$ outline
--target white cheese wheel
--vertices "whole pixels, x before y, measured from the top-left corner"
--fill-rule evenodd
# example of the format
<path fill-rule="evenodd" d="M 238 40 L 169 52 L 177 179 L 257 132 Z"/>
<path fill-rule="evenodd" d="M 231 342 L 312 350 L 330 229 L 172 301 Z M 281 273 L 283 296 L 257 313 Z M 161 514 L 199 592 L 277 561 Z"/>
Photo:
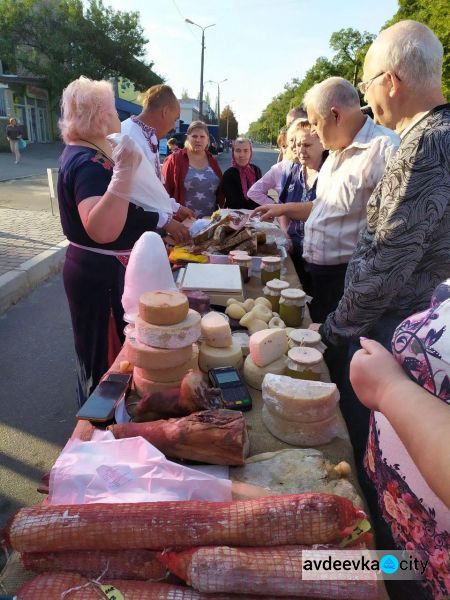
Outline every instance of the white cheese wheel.
<path fill-rule="evenodd" d="M 310 423 L 301 423 L 280 417 L 280 416 L 269 411 L 265 403 L 262 408 L 262 418 L 263 422 L 272 435 L 285 442 L 297 446 L 303 446 L 310 447 L 329 443 L 337 434 L 339 430 L 339 421 L 336 413 L 327 419 Z"/>
<path fill-rule="evenodd" d="M 187 371 L 191 369 L 198 370 L 198 355 L 199 353 L 198 346 L 194 343 L 192 357 L 187 361 L 181 365 L 175 367 L 160 369 L 152 369 L 135 367 L 134 371 L 140 378 L 149 380 L 155 382 L 169 382 L 183 378 Z"/>
<path fill-rule="evenodd" d="M 251 335 L 249 344 L 250 350 L 250 354 L 255 364 L 260 367 L 263 367 L 278 359 L 288 351 L 288 339 L 284 329 L 266 329 L 257 332 Z"/>
<path fill-rule="evenodd" d="M 277 374 L 268 374 L 264 379 L 262 386 L 262 399 L 271 412 L 289 420 L 301 422 L 309 422 L 320 421 L 328 418 L 335 413 L 337 403 L 339 399 L 339 393 L 337 387 L 334 383 L 328 383 L 299 379 Z"/>
<path fill-rule="evenodd" d="M 232 342 L 231 329 L 228 320 L 221 313 L 215 312 L 210 312 L 202 317 L 201 324 L 201 333 L 203 341 L 212 347 L 221 348 L 230 346 Z"/>
<path fill-rule="evenodd" d="M 232 366 L 239 370 L 242 366 L 243 362 L 243 357 L 241 347 L 237 342 L 233 340 L 231 345 L 227 348 L 217 348 L 210 346 L 206 343 L 202 343 L 199 350 L 199 366 L 202 371 L 206 373 L 213 368 Z"/>
<path fill-rule="evenodd" d="M 201 317 L 199 313 L 189 308 L 188 315 L 182 322 L 172 325 L 165 326 L 149 324 L 138 316 L 135 323 L 136 336 L 139 341 L 150 346 L 169 349 L 186 347 L 197 341 L 201 333 Z"/>
<path fill-rule="evenodd" d="M 286 356 L 282 356 L 265 367 L 258 367 L 253 361 L 250 355 L 248 355 L 245 360 L 244 364 L 243 373 L 244 379 L 247 384 L 253 388 L 260 390 L 265 376 L 269 373 L 273 373 L 281 375 L 285 374 L 287 360 Z"/>
<path fill-rule="evenodd" d="M 146 322 L 156 325 L 172 325 L 181 322 L 187 317 L 189 308 L 189 303 L 187 298 L 184 294 L 174 291 L 156 290 L 158 291 L 147 292 L 141 295 L 139 299 L 139 316 Z"/>
<path fill-rule="evenodd" d="M 128 361 L 134 366 L 144 369 L 165 369 L 178 367 L 191 359 L 193 352 L 193 345 L 175 349 L 167 349 L 155 348 L 142 343 L 135 338 L 134 335 L 128 335 L 125 344 L 125 350 Z"/>
<path fill-rule="evenodd" d="M 183 377 L 172 381 L 164 382 L 156 382 L 142 377 L 138 370 L 135 368 L 133 372 L 133 380 L 135 389 L 141 397 L 146 394 L 158 392 L 162 391 L 166 389 L 180 386 L 182 381 Z"/>

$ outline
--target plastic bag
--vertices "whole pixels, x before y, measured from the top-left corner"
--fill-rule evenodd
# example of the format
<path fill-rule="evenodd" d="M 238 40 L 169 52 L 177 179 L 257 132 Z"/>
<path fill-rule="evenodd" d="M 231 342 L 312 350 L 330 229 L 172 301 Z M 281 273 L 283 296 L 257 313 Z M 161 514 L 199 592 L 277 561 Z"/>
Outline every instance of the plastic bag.
<path fill-rule="evenodd" d="M 27 145 L 26 141 L 22 138 L 19 138 L 18 141 L 18 147 L 19 151 L 23 151 L 26 147 Z"/>
<path fill-rule="evenodd" d="M 124 291 L 122 297 L 122 303 L 125 313 L 124 319 L 130 322 L 134 322 L 138 314 L 140 296 L 145 292 L 159 290 L 177 290 L 164 244 L 160 236 L 154 232 L 145 232 L 134 245 L 127 267 L 125 275 Z"/>
<path fill-rule="evenodd" d="M 156 174 L 155 168 L 144 154 L 139 146 L 136 144 L 136 150 L 140 153 L 142 157 L 141 161 L 134 174 L 131 198 L 131 202 L 147 211 L 160 211 L 168 214 L 172 214 L 172 203 L 168 194 L 161 181 Z M 111 140 L 117 145 L 120 141 L 123 134 L 109 134 L 107 138 Z"/>
<path fill-rule="evenodd" d="M 194 500 L 227 501 L 231 500 L 231 481 L 180 465 L 167 460 L 161 452 L 141 437 L 137 437 L 118 440 L 108 431 L 95 431 L 92 441 L 69 440 L 51 470 L 48 502 L 53 505 L 64 504 L 114 503 L 127 502 L 147 502 L 173 500 Z"/>

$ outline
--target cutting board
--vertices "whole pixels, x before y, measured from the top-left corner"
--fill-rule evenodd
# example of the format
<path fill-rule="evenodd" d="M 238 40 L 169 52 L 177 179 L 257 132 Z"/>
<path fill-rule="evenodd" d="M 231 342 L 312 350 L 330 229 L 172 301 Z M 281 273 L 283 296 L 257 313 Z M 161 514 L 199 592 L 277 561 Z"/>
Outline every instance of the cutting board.
<path fill-rule="evenodd" d="M 243 293 L 241 273 L 238 265 L 206 264 L 188 263 L 182 283 L 183 288 L 189 290 L 201 290 L 205 292 L 228 293 L 231 295 Z"/>

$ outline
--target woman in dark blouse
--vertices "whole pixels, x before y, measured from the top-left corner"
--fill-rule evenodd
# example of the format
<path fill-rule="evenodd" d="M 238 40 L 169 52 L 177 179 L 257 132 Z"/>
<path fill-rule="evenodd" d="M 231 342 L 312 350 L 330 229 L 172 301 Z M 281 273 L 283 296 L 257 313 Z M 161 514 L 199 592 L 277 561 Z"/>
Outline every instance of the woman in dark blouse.
<path fill-rule="evenodd" d="M 138 238 L 146 231 L 156 229 L 160 214 L 153 212 L 145 212 L 130 202 L 133 175 L 142 158 L 135 144 L 127 135 L 114 149 L 105 136 L 120 131 L 120 122 L 115 108 L 113 89 L 108 81 L 94 81 L 81 77 L 65 89 L 62 96 L 62 117 L 59 124 L 66 147 L 61 155 L 58 182 L 58 197 L 62 227 L 70 243 L 66 256 L 63 273 L 64 284 L 69 304 L 75 341 L 78 383 L 77 393 L 79 405 L 83 404 L 100 380 L 114 357 L 110 339 L 124 340 L 123 332 L 124 326 L 121 298 L 123 291 L 125 266 L 130 252 Z"/>
<path fill-rule="evenodd" d="M 240 137 L 235 140 L 232 149 L 232 166 L 226 170 L 223 176 L 222 184 L 226 200 L 224 205 L 228 208 L 237 209 L 253 209 L 260 206 L 252 200 L 248 198 L 247 193 L 249 188 L 262 176 L 260 168 L 250 162 L 252 155 L 252 147 L 251 142 L 248 138 Z"/>

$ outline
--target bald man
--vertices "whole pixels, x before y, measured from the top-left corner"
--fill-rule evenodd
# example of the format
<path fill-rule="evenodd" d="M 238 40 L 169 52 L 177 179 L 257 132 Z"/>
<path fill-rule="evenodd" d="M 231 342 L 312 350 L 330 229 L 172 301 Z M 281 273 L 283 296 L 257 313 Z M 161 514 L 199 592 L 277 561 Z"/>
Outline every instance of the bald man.
<path fill-rule="evenodd" d="M 369 49 L 364 63 L 363 78 L 359 88 L 373 111 L 375 120 L 397 132 L 401 138 L 401 144 L 368 202 L 367 222 L 347 270 L 344 293 L 335 311 L 328 315 L 320 329 L 325 344 L 337 346 L 363 335 L 375 339 L 389 348 L 395 327 L 406 317 L 427 308 L 433 291 L 438 284 L 450 276 L 450 105 L 445 103 L 441 87 L 443 48 L 435 34 L 425 25 L 412 21 L 402 21 L 381 32 Z M 361 462 L 367 441 L 369 413 L 350 392 L 341 396 L 341 408 L 348 424 L 357 463 Z M 360 344 L 353 343 L 350 349 L 350 358 Z"/>

